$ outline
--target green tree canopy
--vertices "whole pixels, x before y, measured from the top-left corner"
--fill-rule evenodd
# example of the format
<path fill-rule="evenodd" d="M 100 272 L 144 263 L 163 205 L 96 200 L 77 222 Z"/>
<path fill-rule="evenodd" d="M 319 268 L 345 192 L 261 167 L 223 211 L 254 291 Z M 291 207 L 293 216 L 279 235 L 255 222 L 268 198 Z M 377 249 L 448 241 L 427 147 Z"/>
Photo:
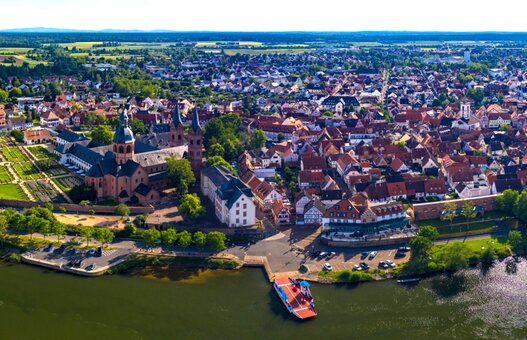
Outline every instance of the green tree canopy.
<path fill-rule="evenodd" d="M 178 194 L 183 195 L 187 193 L 189 186 L 193 185 L 196 181 L 195 177 L 193 172 L 189 161 L 185 159 L 178 160 L 173 157 L 167 157 L 167 169 L 168 177 L 172 183 L 176 186 L 176 190 Z"/>
<path fill-rule="evenodd" d="M 161 231 L 160 238 L 161 236 L 161 240 L 164 245 L 169 246 L 173 245 L 177 240 L 177 234 L 176 230 L 172 228 L 168 228 L 168 229 Z"/>
<path fill-rule="evenodd" d="M 195 194 L 187 194 L 183 196 L 180 206 L 179 204 L 179 210 L 182 216 L 192 219 L 194 219 L 204 214 L 205 208 L 201 204 L 200 198 Z"/>
<path fill-rule="evenodd" d="M 207 241 L 206 234 L 200 231 L 196 231 L 193 236 L 193 242 L 197 247 L 201 248 L 205 247 Z"/>
<path fill-rule="evenodd" d="M 191 233 L 185 230 L 179 233 L 178 234 L 178 245 L 182 247 L 187 247 L 191 245 L 192 241 L 192 237 Z"/>
<path fill-rule="evenodd" d="M 234 169 L 233 166 L 220 156 L 213 156 L 207 158 L 206 163 L 207 166 L 223 166 L 231 171 L 231 173 L 234 173 Z"/>
<path fill-rule="evenodd" d="M 206 242 L 208 247 L 216 251 L 220 251 L 225 249 L 226 248 L 225 244 L 226 238 L 225 234 L 220 232 L 215 231 L 213 232 L 208 233 L 206 238 L 207 242 Z"/>
<path fill-rule="evenodd" d="M 102 145 L 108 145 L 112 144 L 114 132 L 111 130 L 109 126 L 105 125 L 98 125 L 91 133 L 91 139 Z"/>
<path fill-rule="evenodd" d="M 267 141 L 265 133 L 260 129 L 255 129 L 252 133 L 250 142 L 250 146 L 253 150 L 254 149 L 260 148 L 265 146 Z"/>
<path fill-rule="evenodd" d="M 161 233 L 156 229 L 155 228 L 151 228 L 144 231 L 142 234 L 143 239 L 145 243 L 146 244 L 150 247 L 154 247 L 157 243 L 161 236 Z"/>
<path fill-rule="evenodd" d="M 432 241 L 436 239 L 439 235 L 439 233 L 436 228 L 430 225 L 425 225 L 427 226 L 422 226 L 419 230 L 419 231 L 418 235 L 426 238 Z"/>
<path fill-rule="evenodd" d="M 126 216 L 130 214 L 130 209 L 126 204 L 120 203 L 115 208 L 115 214 L 118 216 Z"/>

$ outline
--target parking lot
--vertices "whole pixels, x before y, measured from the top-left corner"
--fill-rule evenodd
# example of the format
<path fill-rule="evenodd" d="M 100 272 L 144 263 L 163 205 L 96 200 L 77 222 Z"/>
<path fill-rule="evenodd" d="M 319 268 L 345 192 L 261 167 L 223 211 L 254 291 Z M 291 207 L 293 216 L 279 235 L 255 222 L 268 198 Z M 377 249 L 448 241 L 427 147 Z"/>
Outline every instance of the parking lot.
<path fill-rule="evenodd" d="M 361 253 L 367 251 L 370 253 L 374 250 L 369 250 L 351 251 L 347 249 L 340 251 L 334 248 L 327 251 L 332 251 L 336 253 L 336 255 L 330 259 L 322 258 L 313 258 L 313 256 L 309 256 L 305 264 L 306 264 L 311 272 L 318 272 L 323 269 L 325 263 L 330 263 L 334 271 L 347 270 L 352 270 L 354 265 L 360 265 L 361 262 L 365 262 L 369 266 L 371 270 L 378 268 L 380 260 L 381 261 L 391 260 L 397 264 L 403 263 L 408 261 L 410 252 L 406 252 L 403 257 L 395 258 L 395 254 L 397 253 L 397 248 L 376 250 L 377 254 L 372 260 L 369 256 L 365 258 L 361 259 Z"/>
<path fill-rule="evenodd" d="M 32 251 L 24 254 L 32 259 L 42 261 L 53 264 L 59 269 L 66 268 L 89 271 L 97 271 L 108 267 L 127 256 L 133 250 L 126 247 L 110 248 L 101 249 L 100 254 L 97 254 L 98 247 L 83 248 L 80 246 L 64 245 L 62 249 L 55 247 L 51 249 L 47 247 Z M 94 252 L 90 252 L 90 248 L 96 251 Z"/>

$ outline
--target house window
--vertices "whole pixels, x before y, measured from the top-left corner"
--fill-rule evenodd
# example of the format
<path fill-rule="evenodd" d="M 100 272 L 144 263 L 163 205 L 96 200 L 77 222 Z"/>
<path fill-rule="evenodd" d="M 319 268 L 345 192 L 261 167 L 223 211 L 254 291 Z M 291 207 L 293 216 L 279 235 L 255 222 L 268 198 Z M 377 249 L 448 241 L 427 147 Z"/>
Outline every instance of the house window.
<path fill-rule="evenodd" d="M 245 218 L 243 221 L 244 225 L 247 224 L 247 220 Z"/>
<path fill-rule="evenodd" d="M 243 217 L 246 217 L 247 216 L 247 212 L 244 211 L 243 213 Z"/>
<path fill-rule="evenodd" d="M 240 205 L 240 203 L 238 201 L 236 204 L 236 207 L 239 207 Z"/>
<path fill-rule="evenodd" d="M 236 215 L 239 215 L 239 210 L 236 210 Z"/>
<path fill-rule="evenodd" d="M 243 209 L 247 209 L 247 204 L 243 204 Z"/>

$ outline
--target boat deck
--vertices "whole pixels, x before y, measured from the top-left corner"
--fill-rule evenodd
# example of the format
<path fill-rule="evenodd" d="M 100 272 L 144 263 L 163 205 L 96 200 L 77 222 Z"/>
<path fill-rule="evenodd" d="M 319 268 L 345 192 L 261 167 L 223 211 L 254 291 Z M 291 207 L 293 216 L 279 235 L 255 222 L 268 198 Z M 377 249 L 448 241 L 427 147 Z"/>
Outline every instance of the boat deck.
<path fill-rule="evenodd" d="M 287 296 L 287 301 L 293 309 L 294 314 L 300 319 L 304 319 L 316 316 L 317 314 L 315 310 L 310 307 L 309 301 L 304 298 L 301 293 L 301 290 L 295 287 L 295 285 L 290 282 L 289 278 L 285 277 L 280 278 L 276 278 L 275 281 L 276 284 L 283 289 Z"/>

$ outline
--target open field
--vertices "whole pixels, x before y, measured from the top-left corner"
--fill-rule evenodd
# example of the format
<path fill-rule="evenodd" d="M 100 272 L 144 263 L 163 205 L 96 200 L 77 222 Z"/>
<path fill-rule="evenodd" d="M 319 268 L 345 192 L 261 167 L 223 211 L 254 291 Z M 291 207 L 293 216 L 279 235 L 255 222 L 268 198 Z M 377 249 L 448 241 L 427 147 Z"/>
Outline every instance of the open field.
<path fill-rule="evenodd" d="M 18 184 L 0 184 L 0 198 L 2 199 L 23 200 L 27 200 L 28 198 L 21 188 Z"/>
<path fill-rule="evenodd" d="M 224 49 L 225 54 L 229 55 L 244 54 L 252 55 L 263 54 L 295 54 L 306 53 L 315 49 L 295 49 L 279 48 L 276 49 Z"/>
<path fill-rule="evenodd" d="M 7 161 L 14 162 L 24 162 L 28 161 L 28 159 L 25 154 L 24 154 L 16 147 L 9 147 L 1 150 L 4 157 Z"/>
<path fill-rule="evenodd" d="M 25 54 L 30 51 L 34 49 L 30 48 L 12 47 L 0 47 L 0 54 L 6 54 L 10 55 L 15 54 Z"/>

